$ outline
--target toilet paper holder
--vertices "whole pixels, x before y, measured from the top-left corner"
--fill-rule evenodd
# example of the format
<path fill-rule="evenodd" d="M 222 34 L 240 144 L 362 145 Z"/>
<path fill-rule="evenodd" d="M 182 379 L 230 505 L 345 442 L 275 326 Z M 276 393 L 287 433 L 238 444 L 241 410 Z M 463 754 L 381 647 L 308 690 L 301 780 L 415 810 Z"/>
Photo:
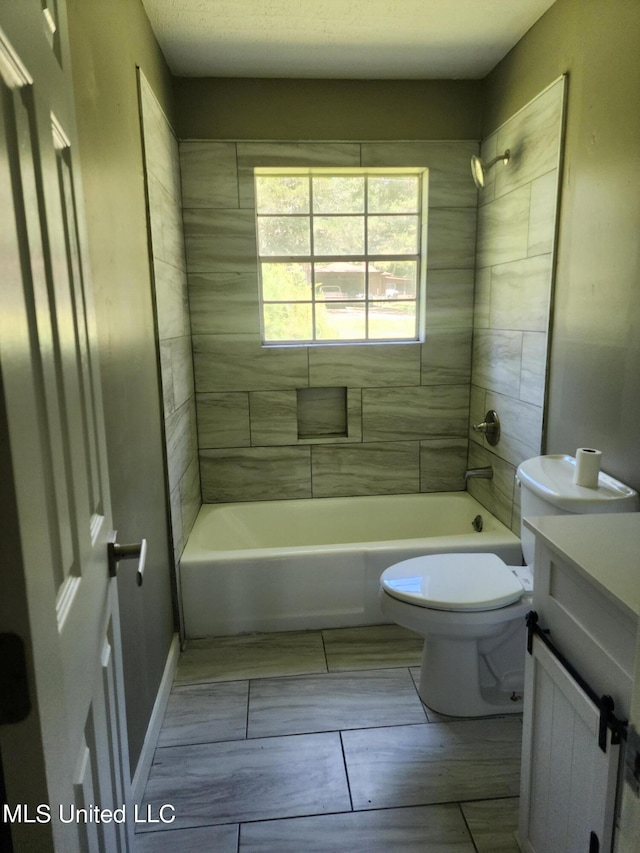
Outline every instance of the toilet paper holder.
<path fill-rule="evenodd" d="M 490 445 L 495 446 L 499 442 L 500 436 L 500 422 L 498 414 L 495 410 L 490 410 L 486 413 L 484 422 L 473 425 L 473 430 L 483 434 Z"/>

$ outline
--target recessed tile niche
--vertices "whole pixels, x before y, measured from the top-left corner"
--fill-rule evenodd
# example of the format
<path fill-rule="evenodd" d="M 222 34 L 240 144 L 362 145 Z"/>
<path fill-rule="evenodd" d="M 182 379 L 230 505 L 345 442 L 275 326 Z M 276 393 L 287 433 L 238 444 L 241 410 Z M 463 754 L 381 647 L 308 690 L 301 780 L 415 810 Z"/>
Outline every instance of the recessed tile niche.
<path fill-rule="evenodd" d="M 347 400 L 347 387 L 311 387 L 297 389 L 297 427 L 299 439 L 313 439 L 343 437 L 348 437 Z"/>

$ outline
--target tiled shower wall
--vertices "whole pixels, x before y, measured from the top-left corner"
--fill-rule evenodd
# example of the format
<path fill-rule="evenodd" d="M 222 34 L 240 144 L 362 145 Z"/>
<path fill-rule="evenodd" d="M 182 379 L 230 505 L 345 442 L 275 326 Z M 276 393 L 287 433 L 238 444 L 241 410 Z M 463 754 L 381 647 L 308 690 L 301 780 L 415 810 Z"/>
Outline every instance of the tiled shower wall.
<path fill-rule="evenodd" d="M 156 308 L 156 318 L 159 342 L 164 413 L 164 423 L 173 544 L 175 559 L 179 559 L 201 504 L 196 427 L 195 403 L 185 257 L 181 215 L 181 195 L 178 144 L 175 136 L 145 77 L 140 73 L 140 94 L 153 273 Z"/>
<path fill-rule="evenodd" d="M 479 146 L 473 141 L 389 143 L 293 143 L 214 141 L 185 141 L 180 143 L 184 227 L 194 361 L 199 453 L 203 501 L 212 502 L 463 490 L 467 459 L 477 202 L 477 193 L 470 176 L 469 161 Z M 424 344 L 261 348 L 260 339 L 253 185 L 254 166 L 423 166 L 429 169 L 427 334 Z M 334 389 L 317 393 L 320 408 L 323 393 L 335 400 L 335 389 L 341 389 L 348 418 L 343 436 L 301 437 L 299 399 L 305 401 L 304 389 Z"/>
<path fill-rule="evenodd" d="M 480 434 L 470 429 L 469 463 L 472 467 L 492 465 L 494 479 L 469 481 L 469 491 L 507 525 L 519 532 L 519 491 L 515 483 L 515 470 L 521 461 L 543 452 L 543 418 L 553 266 L 565 82 L 562 77 L 483 141 L 480 154 L 486 163 L 508 148 L 512 157 L 507 167 L 499 163 L 488 173 L 486 186 L 479 194 L 471 400 L 471 424 L 482 422 L 487 411 L 495 408 L 501 420 L 502 434 L 499 444 L 492 448 Z"/>

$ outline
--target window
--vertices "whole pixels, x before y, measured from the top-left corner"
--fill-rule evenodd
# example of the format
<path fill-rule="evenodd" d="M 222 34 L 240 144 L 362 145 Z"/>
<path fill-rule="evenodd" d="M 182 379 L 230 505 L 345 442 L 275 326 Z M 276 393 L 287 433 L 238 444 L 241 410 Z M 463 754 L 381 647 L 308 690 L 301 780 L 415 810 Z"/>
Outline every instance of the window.
<path fill-rule="evenodd" d="M 256 215 L 263 345 L 278 345 L 416 341 L 421 339 L 426 235 L 423 196 L 426 189 L 425 169 L 365 169 L 355 170 L 259 168 L 255 170 Z"/>

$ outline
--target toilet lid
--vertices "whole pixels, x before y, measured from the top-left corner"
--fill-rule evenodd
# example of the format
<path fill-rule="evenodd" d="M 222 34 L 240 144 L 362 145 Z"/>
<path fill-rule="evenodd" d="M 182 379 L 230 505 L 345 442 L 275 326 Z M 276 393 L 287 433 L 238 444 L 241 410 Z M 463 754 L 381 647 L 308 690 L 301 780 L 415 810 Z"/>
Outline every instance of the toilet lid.
<path fill-rule="evenodd" d="M 523 586 L 506 564 L 494 554 L 478 553 L 463 553 L 422 556 L 406 560 L 390 566 L 381 574 L 381 583 L 384 590 L 393 597 L 415 605 L 436 609 L 457 611 L 488 610 L 504 607 L 518 600 L 523 595 Z"/>

